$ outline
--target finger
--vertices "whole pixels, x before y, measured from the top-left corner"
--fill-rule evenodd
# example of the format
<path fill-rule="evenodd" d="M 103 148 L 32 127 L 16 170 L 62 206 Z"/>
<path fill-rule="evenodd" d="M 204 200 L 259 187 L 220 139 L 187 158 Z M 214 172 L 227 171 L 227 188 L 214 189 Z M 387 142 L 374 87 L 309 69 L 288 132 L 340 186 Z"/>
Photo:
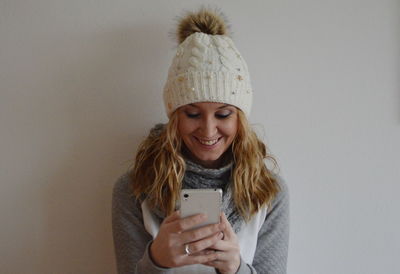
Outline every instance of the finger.
<path fill-rule="evenodd" d="M 183 260 L 185 265 L 186 264 L 203 264 L 216 260 L 216 253 L 214 252 L 209 252 L 209 254 L 203 255 L 194 255 L 186 256 Z"/>
<path fill-rule="evenodd" d="M 232 227 L 226 216 L 224 212 L 222 212 L 221 215 L 221 224 L 222 222 L 225 226 L 225 228 L 223 232 L 224 234 L 224 240 L 229 240 L 235 237 L 236 235 L 232 228 Z"/>
<path fill-rule="evenodd" d="M 213 245 L 222 238 L 223 235 L 222 232 L 217 232 L 219 233 L 216 233 L 211 236 L 205 238 L 201 240 L 195 242 L 191 242 L 188 247 L 191 253 L 196 253 L 205 249 Z"/>
<path fill-rule="evenodd" d="M 205 249 L 204 249 L 198 252 L 190 254 L 190 256 L 206 255 L 212 254 L 216 252 L 214 249 L 207 248 Z"/>
<path fill-rule="evenodd" d="M 208 248 L 213 249 L 217 251 L 224 251 L 224 252 L 233 250 L 237 250 L 237 245 L 229 241 L 221 240 L 219 241 L 218 241 L 214 244 L 208 247 Z"/>
<path fill-rule="evenodd" d="M 216 260 L 219 261 L 230 261 L 234 259 L 234 253 L 227 251 L 220 251 L 214 250 L 213 252 L 216 253 Z M 211 252 L 209 253 L 210 255 L 211 253 Z"/>
<path fill-rule="evenodd" d="M 225 225 L 223 224 L 212 224 L 192 230 L 181 233 L 181 237 L 180 238 L 182 242 L 181 243 L 183 244 L 192 242 L 200 240 L 223 230 Z"/>
<path fill-rule="evenodd" d="M 197 214 L 192 216 L 180 219 L 181 220 L 175 220 L 175 222 L 171 222 L 171 229 L 176 232 L 181 232 L 189 229 L 194 227 L 194 226 L 203 222 L 207 219 L 206 215 L 204 214 Z"/>
<path fill-rule="evenodd" d="M 163 223 L 168 224 L 166 223 L 170 223 L 176 220 L 180 219 L 180 211 L 178 210 L 176 211 L 175 211 L 164 219 Z"/>

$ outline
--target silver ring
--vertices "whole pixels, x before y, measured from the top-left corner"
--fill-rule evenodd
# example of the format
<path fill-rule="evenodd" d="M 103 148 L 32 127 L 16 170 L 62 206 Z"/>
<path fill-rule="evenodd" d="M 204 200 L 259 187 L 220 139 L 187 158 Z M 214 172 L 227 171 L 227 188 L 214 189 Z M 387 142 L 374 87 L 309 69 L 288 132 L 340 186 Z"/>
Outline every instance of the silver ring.
<path fill-rule="evenodd" d="M 189 244 L 185 244 L 185 251 L 186 255 L 190 255 L 191 253 L 189 249 Z"/>

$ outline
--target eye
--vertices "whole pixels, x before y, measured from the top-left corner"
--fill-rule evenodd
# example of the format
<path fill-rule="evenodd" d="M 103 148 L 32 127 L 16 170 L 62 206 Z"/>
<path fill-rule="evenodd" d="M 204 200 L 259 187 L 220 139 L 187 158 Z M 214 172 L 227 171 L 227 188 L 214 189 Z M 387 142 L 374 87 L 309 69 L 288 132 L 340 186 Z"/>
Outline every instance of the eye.
<path fill-rule="evenodd" d="M 233 113 L 231 112 L 225 112 L 223 113 L 216 113 L 216 114 L 215 116 L 220 119 L 224 119 L 231 115 Z"/>
<path fill-rule="evenodd" d="M 199 116 L 201 114 L 197 113 L 189 113 L 185 112 L 186 116 L 190 118 L 195 118 Z"/>

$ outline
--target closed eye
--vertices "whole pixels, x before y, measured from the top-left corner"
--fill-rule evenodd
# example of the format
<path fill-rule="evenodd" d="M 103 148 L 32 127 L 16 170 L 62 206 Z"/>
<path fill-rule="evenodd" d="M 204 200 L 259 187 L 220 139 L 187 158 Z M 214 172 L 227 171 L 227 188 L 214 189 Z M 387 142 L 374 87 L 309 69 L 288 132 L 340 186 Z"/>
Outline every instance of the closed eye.
<path fill-rule="evenodd" d="M 216 117 L 220 119 L 224 119 L 231 115 L 231 113 L 227 113 L 229 114 L 216 114 Z"/>
<path fill-rule="evenodd" d="M 201 114 L 196 113 L 198 114 L 194 113 L 196 114 L 186 113 L 187 117 L 191 118 L 195 118 L 199 116 Z"/>
<path fill-rule="evenodd" d="M 233 113 L 231 112 L 227 113 L 223 113 L 225 114 L 217 113 L 216 112 L 215 117 L 219 119 L 224 119 L 228 117 Z M 199 113 L 191 113 L 185 112 L 185 115 L 189 118 L 196 118 L 200 117 L 201 114 Z"/>

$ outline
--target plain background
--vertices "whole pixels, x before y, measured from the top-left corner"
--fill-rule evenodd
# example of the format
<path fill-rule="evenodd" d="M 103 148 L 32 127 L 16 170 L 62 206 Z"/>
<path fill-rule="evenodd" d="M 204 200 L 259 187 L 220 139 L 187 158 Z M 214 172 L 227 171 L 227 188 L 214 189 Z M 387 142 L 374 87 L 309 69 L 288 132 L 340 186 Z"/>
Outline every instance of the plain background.
<path fill-rule="evenodd" d="M 139 142 L 156 122 L 166 122 L 161 93 L 176 45 L 170 33 L 175 29 L 176 16 L 212 1 L 164 0 L 153 1 L 55 0 L 20 1 L 0 0 L 0 218 L 0 273 L 116 273 L 111 230 L 111 193 L 114 182 L 130 165 Z M 235 42 L 248 64 L 255 93 L 251 119 L 278 161 L 282 175 L 289 185 L 291 198 L 291 225 L 288 273 L 313 274 L 345 273 L 354 274 L 399 273 L 400 187 L 400 2 L 395 0 L 377 0 L 229 1 L 214 1 L 230 20 Z"/>

